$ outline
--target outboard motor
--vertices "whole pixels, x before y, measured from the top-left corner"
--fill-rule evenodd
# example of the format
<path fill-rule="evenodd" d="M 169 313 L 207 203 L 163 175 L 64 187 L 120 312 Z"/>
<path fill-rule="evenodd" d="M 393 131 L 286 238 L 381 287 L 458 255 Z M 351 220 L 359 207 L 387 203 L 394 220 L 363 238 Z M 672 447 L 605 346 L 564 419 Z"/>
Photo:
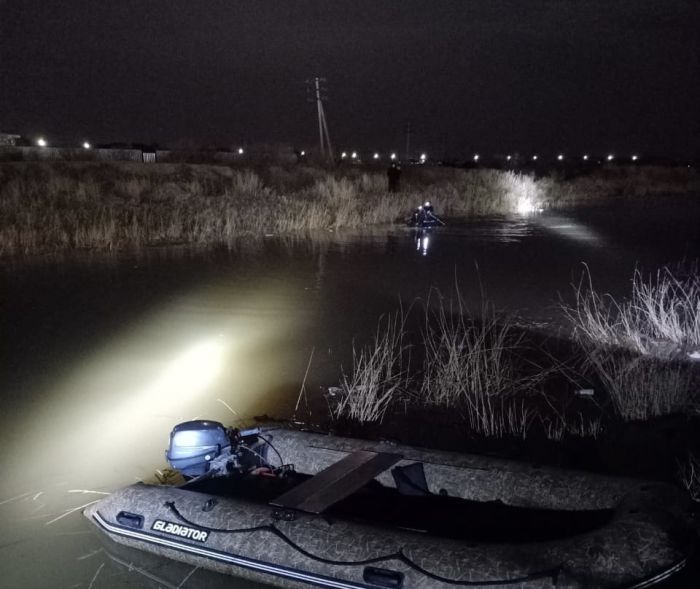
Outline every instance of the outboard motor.
<path fill-rule="evenodd" d="M 225 475 L 236 471 L 245 472 L 255 468 L 267 465 L 267 445 L 257 436 L 260 432 L 259 428 L 244 430 L 225 428 L 220 422 L 204 420 L 193 420 L 176 425 L 171 432 L 169 448 L 166 452 L 166 458 L 172 467 L 178 470 L 186 477 L 198 477 L 204 475 Z"/>

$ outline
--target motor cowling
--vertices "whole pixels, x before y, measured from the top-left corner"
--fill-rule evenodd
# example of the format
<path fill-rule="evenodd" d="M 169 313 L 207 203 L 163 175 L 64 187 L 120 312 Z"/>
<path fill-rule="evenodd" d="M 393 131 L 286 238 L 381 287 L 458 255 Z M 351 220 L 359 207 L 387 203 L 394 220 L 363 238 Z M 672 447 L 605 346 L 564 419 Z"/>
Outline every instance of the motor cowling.
<path fill-rule="evenodd" d="M 169 447 L 166 451 L 166 458 L 172 467 L 178 470 L 185 476 L 199 476 L 207 473 L 211 462 L 230 448 L 231 442 L 226 428 L 220 422 L 204 420 L 193 420 L 176 425 L 171 432 Z"/>

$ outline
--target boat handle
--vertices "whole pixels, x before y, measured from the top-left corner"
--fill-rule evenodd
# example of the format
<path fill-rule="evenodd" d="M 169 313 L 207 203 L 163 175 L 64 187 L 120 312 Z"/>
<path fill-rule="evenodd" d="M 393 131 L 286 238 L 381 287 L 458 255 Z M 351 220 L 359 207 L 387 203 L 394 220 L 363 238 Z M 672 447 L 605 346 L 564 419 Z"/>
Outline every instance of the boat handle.
<path fill-rule="evenodd" d="M 393 589 L 401 589 L 403 585 L 404 574 L 400 572 L 382 568 L 372 567 L 364 567 L 363 576 L 364 581 L 378 587 Z"/>
<path fill-rule="evenodd" d="M 142 515 L 136 514 L 129 512 L 124 511 L 120 511 L 116 516 L 117 522 L 122 525 L 127 526 L 132 528 L 143 529 L 144 518 Z"/>

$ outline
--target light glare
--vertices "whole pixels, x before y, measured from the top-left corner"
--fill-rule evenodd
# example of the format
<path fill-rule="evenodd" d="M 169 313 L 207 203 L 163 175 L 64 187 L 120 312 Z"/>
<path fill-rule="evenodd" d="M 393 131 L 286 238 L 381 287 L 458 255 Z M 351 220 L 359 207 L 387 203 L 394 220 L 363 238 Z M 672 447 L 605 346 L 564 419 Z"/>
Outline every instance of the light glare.
<path fill-rule="evenodd" d="M 47 145 L 47 143 L 45 139 L 43 138 L 39 138 L 37 141 L 37 145 L 41 147 L 46 147 Z"/>
<path fill-rule="evenodd" d="M 82 147 L 85 149 L 91 149 L 91 144 L 89 142 L 85 141 L 84 143 L 83 141 Z"/>

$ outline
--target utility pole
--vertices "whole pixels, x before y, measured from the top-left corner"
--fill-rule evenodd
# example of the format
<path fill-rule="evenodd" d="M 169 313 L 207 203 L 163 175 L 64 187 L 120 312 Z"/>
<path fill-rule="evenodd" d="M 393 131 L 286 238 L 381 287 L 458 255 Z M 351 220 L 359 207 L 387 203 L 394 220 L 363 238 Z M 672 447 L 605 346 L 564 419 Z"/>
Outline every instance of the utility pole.
<path fill-rule="evenodd" d="M 315 102 L 317 106 L 318 129 L 319 137 L 319 151 L 321 159 L 333 161 L 333 153 L 324 110 L 323 102 L 327 100 L 327 90 L 325 86 L 326 79 L 321 77 L 316 77 L 311 80 L 307 80 L 307 90 L 314 95 L 310 102 Z"/>

